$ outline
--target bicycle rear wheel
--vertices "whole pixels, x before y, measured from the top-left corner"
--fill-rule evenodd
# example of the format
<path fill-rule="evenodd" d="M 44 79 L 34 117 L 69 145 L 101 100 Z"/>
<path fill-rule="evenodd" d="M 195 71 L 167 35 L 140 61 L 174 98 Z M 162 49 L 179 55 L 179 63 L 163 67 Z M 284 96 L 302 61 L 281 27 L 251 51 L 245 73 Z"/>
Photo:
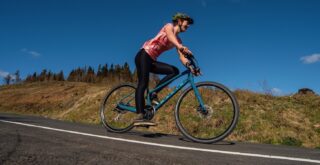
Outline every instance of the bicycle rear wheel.
<path fill-rule="evenodd" d="M 204 110 L 201 106 L 196 96 L 194 91 L 191 87 L 185 90 L 181 95 L 177 103 L 175 110 L 175 115 L 177 126 L 184 136 L 193 141 L 203 143 L 212 143 L 217 142 L 225 138 L 232 132 L 235 127 L 238 120 L 239 114 L 239 107 L 237 101 L 235 97 L 231 91 L 221 84 L 213 82 L 203 82 L 195 84 L 203 101 L 204 105 Z"/>
<path fill-rule="evenodd" d="M 106 129 L 112 132 L 125 132 L 131 130 L 133 127 L 133 122 L 136 116 L 136 113 L 121 109 L 118 105 L 119 103 L 135 107 L 135 91 L 136 89 L 135 85 L 128 83 L 124 83 L 126 84 L 121 84 L 111 89 L 106 95 L 102 101 L 100 108 L 100 117 L 103 124 Z"/>

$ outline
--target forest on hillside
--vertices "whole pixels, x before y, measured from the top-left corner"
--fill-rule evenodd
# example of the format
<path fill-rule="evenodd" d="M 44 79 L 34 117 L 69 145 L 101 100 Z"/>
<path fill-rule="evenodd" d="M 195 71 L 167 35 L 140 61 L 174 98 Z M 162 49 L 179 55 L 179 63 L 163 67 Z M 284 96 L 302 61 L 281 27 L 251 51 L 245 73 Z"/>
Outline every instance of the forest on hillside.
<path fill-rule="evenodd" d="M 137 82 L 137 73 L 136 69 L 132 72 L 130 69 L 129 65 L 126 61 L 123 65 L 117 64 L 116 65 L 112 64 L 110 66 L 107 64 L 101 65 L 100 63 L 96 72 L 93 67 L 89 66 L 79 67 L 71 70 L 70 73 L 65 76 L 65 73 L 62 71 L 55 73 L 47 69 L 43 69 L 40 73 L 35 72 L 32 74 L 28 74 L 25 79 L 20 79 L 20 72 L 18 69 L 13 75 L 9 74 L 4 78 L 4 83 L 7 85 L 15 83 L 21 83 L 44 82 L 58 81 L 81 82 L 94 83 L 111 82 L 117 81 L 120 82 Z M 161 79 L 155 74 L 150 74 L 151 81 L 157 82 Z"/>

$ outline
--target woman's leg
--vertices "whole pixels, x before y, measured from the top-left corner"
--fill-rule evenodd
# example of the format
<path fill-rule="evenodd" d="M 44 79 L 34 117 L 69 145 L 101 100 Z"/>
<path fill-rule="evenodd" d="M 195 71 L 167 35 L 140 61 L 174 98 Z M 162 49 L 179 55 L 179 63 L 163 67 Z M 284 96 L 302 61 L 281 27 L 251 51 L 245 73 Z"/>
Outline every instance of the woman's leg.
<path fill-rule="evenodd" d="M 141 49 L 138 53 L 135 58 L 135 62 L 138 76 L 138 83 L 137 88 L 135 93 L 136 109 L 138 114 L 140 113 L 144 113 L 144 109 L 145 103 L 144 93 L 147 87 L 148 87 L 149 79 L 149 72 L 151 71 L 152 63 L 155 61 L 151 59 L 151 58 L 145 51 L 144 49 Z"/>
<path fill-rule="evenodd" d="M 161 85 L 163 83 L 169 80 L 175 76 L 179 74 L 179 70 L 175 66 L 171 65 L 161 62 L 156 61 L 152 63 L 151 73 L 162 74 L 166 74 L 166 76 L 160 80 L 160 81 L 157 85 L 157 87 Z M 155 91 L 157 93 L 161 91 L 165 86 L 164 86 Z"/>

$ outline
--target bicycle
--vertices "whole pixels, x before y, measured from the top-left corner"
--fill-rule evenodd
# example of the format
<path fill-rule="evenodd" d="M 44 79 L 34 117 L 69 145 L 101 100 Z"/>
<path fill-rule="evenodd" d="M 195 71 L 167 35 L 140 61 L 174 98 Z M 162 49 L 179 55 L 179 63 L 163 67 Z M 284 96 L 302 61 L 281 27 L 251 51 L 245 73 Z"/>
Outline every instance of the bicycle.
<path fill-rule="evenodd" d="M 177 127 L 183 135 L 194 142 L 205 143 L 214 143 L 222 140 L 230 134 L 236 126 L 239 116 L 239 106 L 235 96 L 228 88 L 221 84 L 209 81 L 194 83 L 194 76 L 191 72 L 190 68 L 187 69 L 158 87 L 165 86 L 183 76 L 188 76 L 182 83 L 178 85 L 156 105 L 152 105 L 150 97 L 150 94 L 158 88 L 147 90 L 145 111 L 146 110 L 145 117 L 151 120 L 159 109 L 176 94 L 188 84 L 191 85 L 183 91 L 178 100 L 175 107 L 175 119 Z M 124 83 L 114 87 L 107 93 L 102 101 L 100 109 L 100 117 L 104 127 L 109 131 L 112 132 L 122 133 L 130 130 L 134 127 L 133 123 L 136 115 L 135 100 L 135 94 L 136 84 Z M 186 56 L 194 70 L 200 72 L 200 69 L 197 60 L 192 56 Z"/>

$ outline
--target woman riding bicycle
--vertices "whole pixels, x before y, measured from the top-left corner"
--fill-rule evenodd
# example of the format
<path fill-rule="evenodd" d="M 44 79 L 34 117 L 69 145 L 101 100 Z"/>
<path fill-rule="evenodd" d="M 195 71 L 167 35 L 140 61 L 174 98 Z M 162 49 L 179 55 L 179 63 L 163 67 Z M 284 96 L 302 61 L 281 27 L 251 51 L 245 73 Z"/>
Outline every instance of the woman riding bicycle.
<path fill-rule="evenodd" d="M 114 87 L 105 95 L 100 108 L 100 117 L 104 126 L 108 131 L 120 133 L 129 131 L 136 126 L 143 126 L 147 127 L 157 125 L 150 121 L 158 110 L 171 98 L 186 86 L 177 100 L 174 112 L 177 129 L 187 138 L 193 141 L 201 143 L 212 143 L 220 141 L 227 137 L 235 129 L 239 116 L 239 105 L 233 92 L 223 85 L 219 83 L 210 81 L 194 82 L 194 76 L 201 75 L 200 69 L 198 63 L 189 49 L 182 44 L 181 40 L 178 36 L 181 32 L 185 32 L 192 23 L 193 25 L 193 21 L 189 16 L 179 13 L 173 16 L 173 23 L 166 24 L 154 38 L 145 42 L 138 54 L 136 55 L 135 60 L 138 76 L 138 84 L 137 88 L 132 83 L 123 83 Z M 174 66 L 157 61 L 157 58 L 161 53 L 176 47 L 181 62 L 189 69 L 179 74 L 179 70 Z M 181 77 L 186 78 L 164 98 L 156 105 L 152 105 L 152 99 L 157 98 L 157 93 L 161 90 L 159 88 Z M 145 106 L 145 98 L 144 94 L 149 82 L 149 73 L 162 74 L 166 75 L 157 85 L 157 87 L 147 92 L 148 103 Z M 135 116 L 133 112 L 139 113 L 138 118 L 132 118 Z M 135 106 L 132 104 L 134 100 L 135 96 Z"/>
<path fill-rule="evenodd" d="M 135 125 L 154 125 L 156 124 L 144 118 L 145 110 L 144 112 L 145 103 L 145 99 L 144 94 L 149 82 L 149 73 L 161 74 L 165 74 L 166 76 L 160 80 L 160 81 L 157 85 L 157 87 L 168 80 L 179 74 L 179 71 L 177 67 L 161 62 L 157 61 L 157 59 L 163 52 L 176 47 L 180 59 L 184 66 L 188 66 L 189 62 L 187 58 L 183 55 L 188 54 L 192 55 L 192 53 L 186 46 L 182 45 L 182 42 L 178 35 L 179 33 L 184 32 L 193 24 L 193 19 L 187 15 L 182 13 L 176 13 L 172 19 L 172 23 L 167 23 L 154 38 L 145 42 L 140 50 L 137 54 L 135 58 L 135 62 L 137 70 L 138 78 L 138 84 L 135 95 L 136 107 L 137 112 L 139 115 L 135 122 Z M 151 99 L 157 100 L 157 93 L 163 89 L 163 87 L 151 94 Z M 193 74 L 195 71 L 190 68 Z"/>

